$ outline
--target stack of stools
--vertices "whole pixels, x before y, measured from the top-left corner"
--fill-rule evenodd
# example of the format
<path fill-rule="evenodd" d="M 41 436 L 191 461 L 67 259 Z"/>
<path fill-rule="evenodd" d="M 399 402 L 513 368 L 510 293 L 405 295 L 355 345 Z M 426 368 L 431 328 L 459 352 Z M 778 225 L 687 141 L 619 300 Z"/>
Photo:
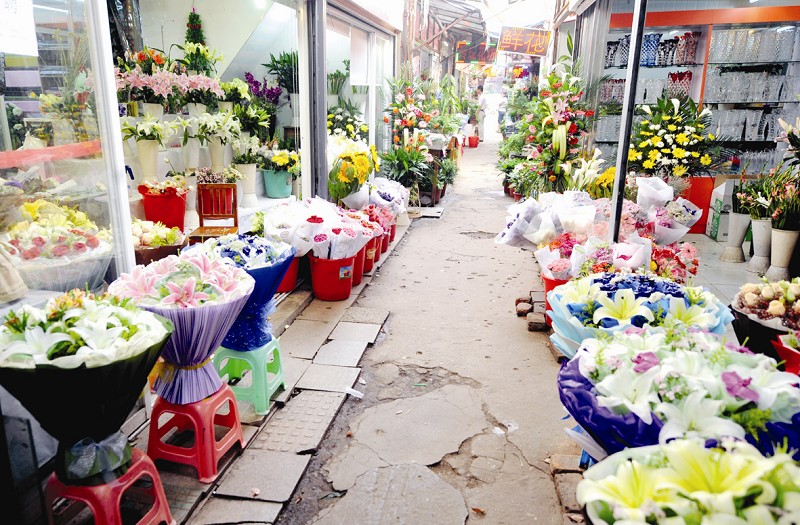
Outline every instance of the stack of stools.
<path fill-rule="evenodd" d="M 149 476 L 152 485 L 153 506 L 137 524 L 142 525 L 157 525 L 161 523 L 172 525 L 173 521 L 159 475 L 152 460 L 140 450 L 133 448 L 131 464 L 127 471 L 116 479 L 108 483 L 93 486 L 67 485 L 60 481 L 54 473 L 50 476 L 45 491 L 49 524 L 53 524 L 52 508 L 55 501 L 60 498 L 69 499 L 84 502 L 94 515 L 94 523 L 98 525 L 122 525 L 123 521 L 120 512 L 120 505 L 124 494 L 138 481 Z"/>
<path fill-rule="evenodd" d="M 238 400 L 251 402 L 255 408 L 255 412 L 259 415 L 266 415 L 269 411 L 272 396 L 282 388 L 285 388 L 285 380 L 282 366 L 278 339 L 274 338 L 270 342 L 258 348 L 245 351 L 238 351 L 222 347 L 218 349 L 214 356 L 214 364 L 222 379 L 230 382 L 239 381 L 231 386 Z M 245 372 L 249 370 L 252 376 L 252 380 L 249 386 L 245 386 L 240 383 Z"/>
<path fill-rule="evenodd" d="M 160 459 L 193 466 L 198 472 L 199 480 L 203 483 L 211 483 L 217 478 L 219 460 L 237 443 L 244 449 L 244 440 L 235 396 L 229 385 L 223 385 L 221 389 L 214 394 L 197 402 L 181 405 L 168 402 L 159 396 L 156 400 L 151 417 L 148 445 L 148 454 L 153 460 Z M 179 433 L 190 430 L 194 432 L 194 443 L 190 448 L 164 442 L 164 438 L 174 429 Z M 216 440 L 215 425 L 227 427 L 229 431 L 220 439 Z M 167 414 L 172 417 L 159 427 L 161 418 Z M 220 412 L 227 404 L 227 412 Z"/>

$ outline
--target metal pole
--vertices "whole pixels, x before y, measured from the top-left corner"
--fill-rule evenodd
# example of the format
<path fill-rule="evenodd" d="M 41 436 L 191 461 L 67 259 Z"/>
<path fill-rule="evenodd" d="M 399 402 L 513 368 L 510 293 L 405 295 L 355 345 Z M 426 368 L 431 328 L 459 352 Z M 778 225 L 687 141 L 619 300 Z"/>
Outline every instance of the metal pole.
<path fill-rule="evenodd" d="M 613 242 L 618 242 L 621 218 L 625 193 L 628 152 L 630 144 L 630 137 L 635 107 L 635 97 L 638 78 L 641 49 L 647 9 L 647 0 L 636 0 L 634 8 L 632 31 L 626 76 L 621 122 L 616 165 L 616 174 L 612 205 L 613 211 L 611 229 Z"/>
<path fill-rule="evenodd" d="M 309 60 L 307 62 L 308 71 L 302 73 L 309 81 L 309 121 L 303 123 L 308 125 L 306 135 L 311 137 L 311 194 L 303 197 L 318 196 L 322 198 L 328 198 L 327 180 L 328 176 L 326 150 L 327 128 L 327 78 L 326 45 L 325 39 L 327 23 L 327 0 L 308 0 L 306 4 L 308 13 L 307 23 Z"/>

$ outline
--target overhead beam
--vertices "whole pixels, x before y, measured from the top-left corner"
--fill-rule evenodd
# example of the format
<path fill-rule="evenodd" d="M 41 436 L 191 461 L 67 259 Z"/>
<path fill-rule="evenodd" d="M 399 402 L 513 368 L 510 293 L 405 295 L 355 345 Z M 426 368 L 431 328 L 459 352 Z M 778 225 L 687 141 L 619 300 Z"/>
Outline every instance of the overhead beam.
<path fill-rule="evenodd" d="M 437 39 L 437 38 L 460 22 L 464 20 L 473 14 L 480 11 L 475 10 L 468 12 L 453 21 L 438 32 L 432 37 L 426 41 L 417 45 L 416 48 L 417 49 L 427 45 Z"/>

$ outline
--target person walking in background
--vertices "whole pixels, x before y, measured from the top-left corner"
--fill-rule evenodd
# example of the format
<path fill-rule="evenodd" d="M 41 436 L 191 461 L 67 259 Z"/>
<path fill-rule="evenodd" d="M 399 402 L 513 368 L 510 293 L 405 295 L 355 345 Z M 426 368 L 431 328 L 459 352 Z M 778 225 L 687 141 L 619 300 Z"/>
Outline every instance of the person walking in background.
<path fill-rule="evenodd" d="M 485 119 L 487 107 L 487 100 L 484 94 L 484 89 L 482 85 L 480 85 L 476 88 L 476 92 L 478 96 L 478 102 L 477 122 L 479 139 L 482 143 L 484 139 L 485 127 Z"/>
<path fill-rule="evenodd" d="M 505 89 L 502 90 L 500 98 L 498 105 L 498 124 L 501 130 L 502 130 L 504 126 L 504 122 L 508 100 L 507 99 L 507 93 Z"/>

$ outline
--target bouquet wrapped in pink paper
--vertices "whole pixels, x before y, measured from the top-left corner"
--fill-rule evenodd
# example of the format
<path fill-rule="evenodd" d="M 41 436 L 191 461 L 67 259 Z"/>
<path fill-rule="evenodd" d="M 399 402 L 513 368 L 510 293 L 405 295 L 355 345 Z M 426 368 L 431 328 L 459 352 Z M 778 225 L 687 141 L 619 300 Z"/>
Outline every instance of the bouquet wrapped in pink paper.
<path fill-rule="evenodd" d="M 221 380 L 211 361 L 211 355 L 220 345 L 253 291 L 255 281 L 244 270 L 217 260 L 211 260 L 206 254 L 188 252 L 178 256 L 173 255 L 146 266 L 138 266 L 129 274 L 123 274 L 109 286 L 109 293 L 119 297 L 130 297 L 142 308 L 158 314 L 170 320 L 175 326 L 174 334 L 167 344 L 162 355 L 166 364 L 159 372 L 155 385 L 156 393 L 170 403 L 187 404 L 199 401 L 217 392 L 222 386 Z"/>

